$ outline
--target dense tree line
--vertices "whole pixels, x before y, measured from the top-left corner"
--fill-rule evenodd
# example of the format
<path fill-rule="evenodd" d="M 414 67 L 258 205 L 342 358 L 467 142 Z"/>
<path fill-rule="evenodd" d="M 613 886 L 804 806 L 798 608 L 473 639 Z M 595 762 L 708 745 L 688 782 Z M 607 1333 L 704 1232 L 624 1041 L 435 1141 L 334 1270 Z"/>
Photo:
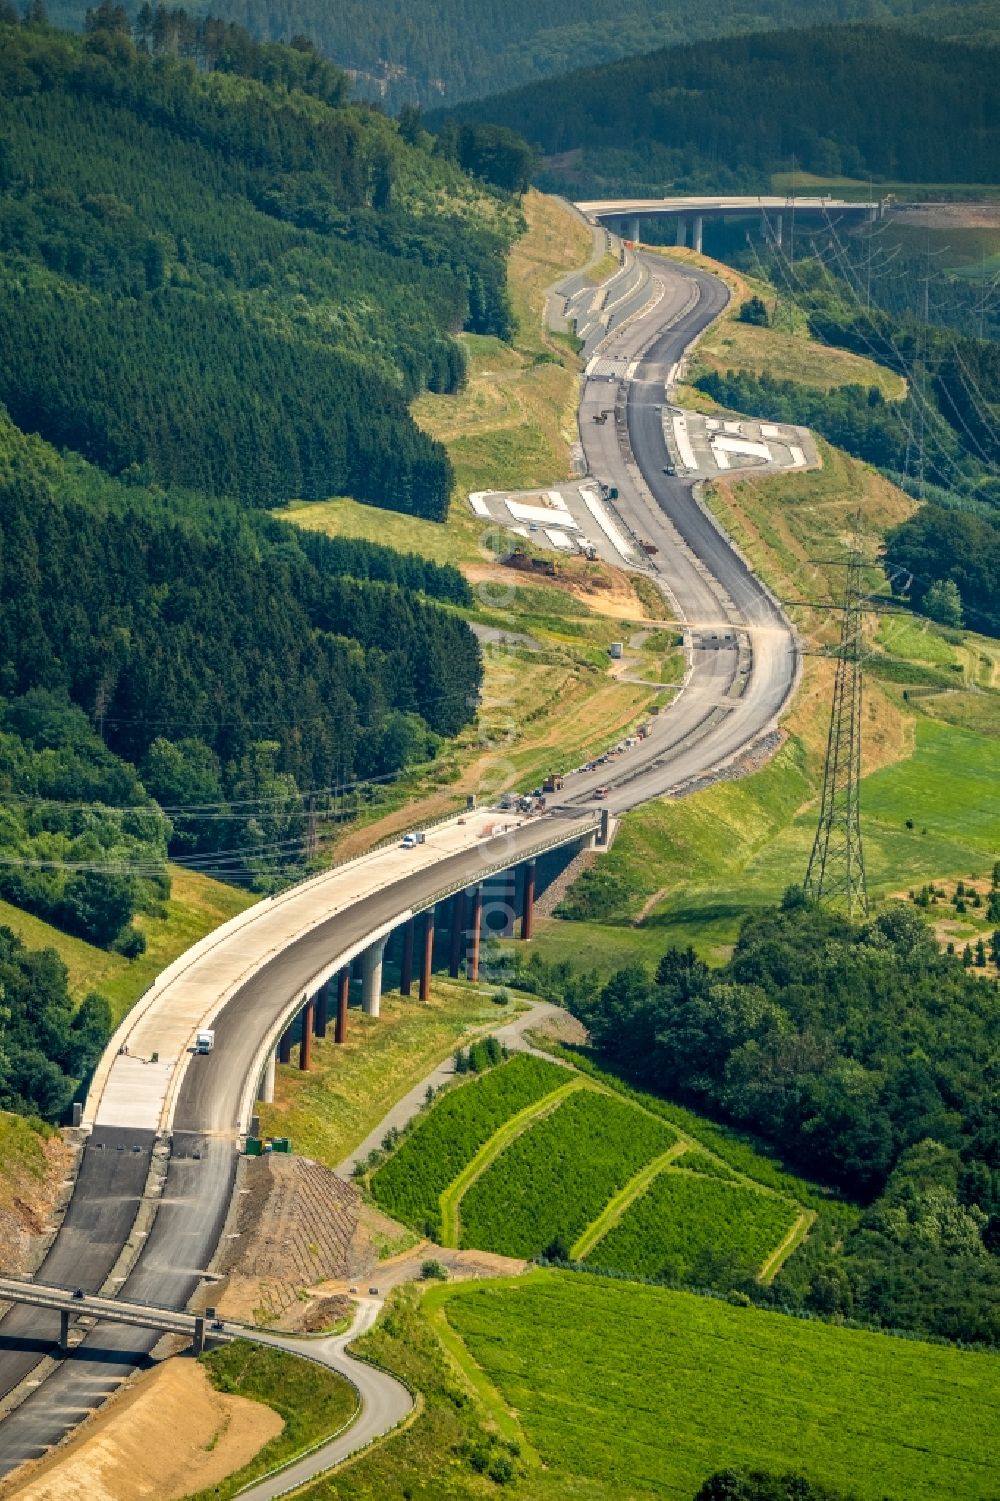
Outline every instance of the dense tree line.
<path fill-rule="evenodd" d="M 284 866 L 301 858 L 307 813 L 302 791 L 394 772 L 412 761 L 427 758 L 474 715 L 480 678 L 479 645 L 461 618 L 441 605 L 468 603 L 468 587 L 457 571 L 366 543 L 326 539 L 218 502 L 208 511 L 197 496 L 167 498 L 108 480 L 79 461 L 68 463 L 6 424 L 0 428 L 0 689 L 15 697 L 41 688 L 81 708 L 108 748 L 140 770 L 141 789 L 129 768 L 117 768 L 125 791 L 113 797 L 79 758 L 65 761 L 51 796 L 113 804 L 154 798 L 170 811 L 172 852 L 227 852 L 219 868 L 255 872 L 257 857 L 285 850 Z M 144 850 L 142 860 L 163 859 L 164 829 L 156 820 L 157 851 Z M 11 788 L 30 792 L 36 772 L 19 771 Z M 211 820 L 185 810 L 213 808 Z M 98 757 L 102 776 L 114 769 Z M 113 933 L 87 933 L 105 942 Z"/>
<path fill-rule="evenodd" d="M 828 177 L 842 174 L 917 182 L 989 182 L 994 180 L 1000 135 L 995 106 L 996 48 L 940 41 L 929 47 L 926 38 L 891 28 L 854 25 L 731 37 L 656 51 L 458 107 L 459 116 L 514 127 L 547 156 L 583 153 L 546 171 L 544 185 L 572 182 L 576 190 L 599 196 L 601 191 L 652 194 L 698 188 L 768 190 L 770 174 L 793 166 Z"/>
<path fill-rule="evenodd" d="M 760 1471 L 730 1470 L 716 1472 L 706 1480 L 695 1495 L 694 1501 L 852 1501 L 852 1497 L 795 1473 L 776 1475 Z"/>
<path fill-rule="evenodd" d="M 939 953 L 933 935 L 915 912 L 896 904 L 862 925 L 806 903 L 800 891 L 791 891 L 782 907 L 746 918 L 731 960 L 719 970 L 710 970 L 690 952 L 668 951 L 653 976 L 641 966 L 623 969 L 602 988 L 578 979 L 565 987 L 566 1001 L 587 1026 L 598 1056 L 635 1083 L 755 1131 L 800 1169 L 861 1199 L 866 1206 L 858 1222 L 813 1235 L 767 1293 L 748 1287 L 756 1300 L 972 1341 L 1000 1343 L 1000 1131 L 995 1110 L 995 1062 L 1000 1022 L 996 985 L 971 976 L 958 959 Z"/>
<path fill-rule="evenodd" d="M 0 1108 L 59 1120 L 73 1096 L 74 1083 L 91 1072 L 111 1032 L 111 1014 L 107 1002 L 98 995 L 89 995 L 76 1010 L 68 992 L 66 967 L 53 950 L 30 951 L 9 928 L 0 927 L 0 983 L 3 995 L 3 1010 L 0 1014 Z"/>
<path fill-rule="evenodd" d="M 254 36 L 273 41 L 311 37 L 328 56 L 357 73 L 356 88 L 392 106 L 449 101 L 480 96 L 611 59 L 703 37 L 835 21 L 864 20 L 873 12 L 868 0 L 760 0 L 751 8 L 732 0 L 621 0 L 612 16 L 599 0 L 370 0 L 242 0 L 213 0 L 213 12 L 246 27 Z M 936 33 L 996 30 L 984 12 L 970 29 L 964 13 L 976 7 L 940 7 L 936 0 L 885 0 L 877 7 L 880 17 L 898 16 L 908 22 L 928 11 L 926 25 Z M 48 0 L 49 15 L 60 23 L 83 27 L 94 0 Z M 199 23 L 189 17 L 177 31 L 177 45 L 193 47 Z M 130 15 L 140 13 L 137 0 L 130 0 Z"/>
<path fill-rule="evenodd" d="M 918 610 L 934 614 L 928 607 L 928 598 L 936 587 L 949 581 L 956 586 L 962 619 L 974 628 L 1000 637 L 1000 511 L 975 516 L 928 503 L 906 522 L 888 532 L 886 544 L 886 566 L 897 592 L 908 597 Z"/>
<path fill-rule="evenodd" d="M 137 910 L 157 908 L 170 891 L 165 867 L 170 826 L 143 787 L 135 771 L 104 744 L 88 717 L 59 693 L 34 688 L 21 697 L 0 702 L 0 894 L 6 900 L 96 945 L 113 946 L 130 957 L 142 951 L 143 939 L 130 922 Z"/>
<path fill-rule="evenodd" d="M 481 208 L 482 191 L 421 131 L 411 141 L 377 111 L 347 104 L 344 77 L 306 47 L 261 47 L 232 28 L 187 20 L 190 40 L 176 36 L 179 13 L 154 11 L 130 38 L 115 7 L 102 7 L 84 40 L 34 26 L 0 26 L 0 313 L 10 331 L 0 354 L 0 398 L 20 425 L 121 475 L 241 498 L 254 505 L 348 493 L 373 503 L 440 519 L 447 507 L 452 477 L 446 453 L 409 418 L 407 402 L 418 390 L 455 391 L 464 379 L 464 354 L 451 335 L 461 327 L 507 336 L 511 328 L 503 250 L 517 223 L 512 209 L 496 200 Z"/>

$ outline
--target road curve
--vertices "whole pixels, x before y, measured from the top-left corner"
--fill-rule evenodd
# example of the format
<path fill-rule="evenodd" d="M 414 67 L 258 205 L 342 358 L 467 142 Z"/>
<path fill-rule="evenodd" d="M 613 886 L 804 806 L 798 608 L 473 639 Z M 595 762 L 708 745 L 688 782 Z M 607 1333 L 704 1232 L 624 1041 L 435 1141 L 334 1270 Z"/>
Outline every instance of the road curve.
<path fill-rule="evenodd" d="M 793 688 L 797 663 L 792 632 L 778 607 L 699 505 L 689 484 L 662 475 L 666 452 L 659 408 L 670 367 L 726 303 L 725 288 L 712 276 L 650 256 L 644 260 L 656 297 L 611 334 L 601 353 L 628 362 L 629 378 L 610 382 L 596 369 L 584 383 L 580 433 L 591 473 L 620 487 L 619 515 L 635 534 L 655 542 L 661 577 L 685 619 L 693 669 L 682 695 L 659 717 L 650 740 L 618 762 L 570 779 L 554 816 L 510 837 L 510 864 L 524 858 L 539 838 L 539 824 L 579 821 L 599 782 L 611 785 L 610 807 L 618 812 L 674 789 L 738 753 L 771 725 Z M 220 1238 L 231 1193 L 241 1104 L 263 1040 L 331 955 L 481 874 L 481 854 L 472 849 L 367 895 L 297 937 L 235 990 L 215 1019 L 216 1049 L 185 1072 L 173 1104 L 170 1147 L 155 1131 L 98 1123 L 87 1142 L 76 1193 L 40 1277 L 95 1293 L 109 1282 L 127 1299 L 183 1309 L 202 1279 Z M 0 1425 L 0 1475 L 39 1455 L 97 1406 L 148 1356 L 156 1335 L 103 1322 Z M 17 1309 L 0 1324 L 0 1397 L 25 1379 L 56 1335 Z M 591 422 L 594 406 L 608 403 L 610 384 L 621 408 L 622 424 Z M 130 1234 L 141 1236 L 131 1271 L 113 1279 L 115 1263 Z M 342 1438 L 351 1453 L 366 1429 L 358 1422 Z"/>
<path fill-rule="evenodd" d="M 642 256 L 655 287 L 649 302 L 625 326 L 614 331 L 588 366 L 580 408 L 580 433 L 589 475 L 620 490 L 615 509 L 635 538 L 653 544 L 658 577 L 683 621 L 692 670 L 682 691 L 654 721 L 652 736 L 619 760 L 569 778 L 559 802 L 566 807 L 587 805 L 599 784 L 609 786 L 608 806 L 617 813 L 680 789 L 736 757 L 774 727 L 795 686 L 800 666 L 795 633 L 784 613 L 698 499 L 693 483 L 663 473 L 670 460 L 663 429 L 671 373 L 694 341 L 725 308 L 729 294 L 723 282 L 703 270 L 653 254 Z M 613 407 L 616 419 L 595 424 L 594 416 Z"/>
<path fill-rule="evenodd" d="M 358 1301 L 354 1322 L 345 1334 L 322 1339 L 289 1337 L 255 1332 L 249 1336 L 256 1343 L 265 1344 L 314 1361 L 344 1376 L 358 1392 L 359 1406 L 354 1422 L 325 1444 L 240 1493 L 241 1501 L 270 1501 L 313 1480 L 397 1427 L 413 1409 L 414 1401 L 406 1387 L 379 1368 L 350 1355 L 347 1346 L 374 1325 L 382 1306 L 381 1299 L 363 1298 Z"/>

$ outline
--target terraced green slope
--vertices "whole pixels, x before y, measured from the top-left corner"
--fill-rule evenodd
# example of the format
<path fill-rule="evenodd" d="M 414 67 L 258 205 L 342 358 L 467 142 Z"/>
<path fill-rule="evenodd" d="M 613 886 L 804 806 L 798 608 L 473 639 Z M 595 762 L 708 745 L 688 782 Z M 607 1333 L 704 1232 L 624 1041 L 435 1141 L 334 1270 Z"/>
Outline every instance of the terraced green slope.
<path fill-rule="evenodd" d="M 559 1242 L 565 1253 L 606 1204 L 647 1162 L 666 1151 L 676 1139 L 670 1127 L 621 1099 L 587 1088 L 566 1098 L 557 1109 L 516 1139 L 470 1188 L 461 1202 L 461 1244 L 515 1256 L 536 1256 Z"/>
<path fill-rule="evenodd" d="M 797 1204 L 747 1187 L 669 1168 L 659 1175 L 585 1258 L 596 1267 L 657 1280 L 715 1284 L 723 1274 L 735 1277 L 757 1275 L 767 1258 L 792 1229 L 802 1212 Z"/>
<path fill-rule="evenodd" d="M 377 1202 L 388 1213 L 422 1229 L 428 1224 L 437 1227 L 440 1195 L 505 1122 L 567 1081 L 567 1069 L 527 1054 L 517 1054 L 506 1062 L 445 1095 L 426 1116 L 419 1120 L 396 1153 L 374 1174 L 371 1187 Z"/>

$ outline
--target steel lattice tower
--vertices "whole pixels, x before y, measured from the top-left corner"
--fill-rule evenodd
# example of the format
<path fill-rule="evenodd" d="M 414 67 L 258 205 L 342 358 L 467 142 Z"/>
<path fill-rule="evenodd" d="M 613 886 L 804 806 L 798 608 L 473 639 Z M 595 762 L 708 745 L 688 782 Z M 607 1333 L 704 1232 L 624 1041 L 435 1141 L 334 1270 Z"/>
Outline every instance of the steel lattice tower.
<path fill-rule="evenodd" d="M 847 580 L 824 773 L 820 817 L 804 885 L 811 897 L 844 904 L 850 917 L 859 912 L 866 917 L 869 911 L 860 822 L 862 691 L 862 623 L 864 608 L 862 589 L 863 553 L 855 544 L 847 561 Z"/>

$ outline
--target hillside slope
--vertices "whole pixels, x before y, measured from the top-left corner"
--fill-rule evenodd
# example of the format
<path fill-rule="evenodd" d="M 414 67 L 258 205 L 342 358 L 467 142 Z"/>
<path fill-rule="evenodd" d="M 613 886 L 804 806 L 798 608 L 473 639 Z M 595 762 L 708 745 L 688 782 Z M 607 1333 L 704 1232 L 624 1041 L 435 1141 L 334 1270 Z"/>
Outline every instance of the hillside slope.
<path fill-rule="evenodd" d="M 416 428 L 406 406 L 418 390 L 457 390 L 465 365 L 453 331 L 509 334 L 503 252 L 517 225 L 513 205 L 465 176 L 424 134 L 411 144 L 384 115 L 349 103 L 345 76 L 312 52 L 256 47 L 241 32 L 203 28 L 182 45 L 175 28 L 148 52 L 114 24 L 81 39 L 40 26 L 0 24 L 0 313 L 7 331 L 0 354 L 0 397 L 17 425 L 130 480 L 179 485 L 256 505 L 340 495 L 440 520 L 447 506 L 452 475 L 443 448 Z"/>
<path fill-rule="evenodd" d="M 344 0 L 333 6 L 325 0 L 200 0 L 188 9 L 234 20 L 262 39 L 276 41 L 306 34 L 329 56 L 356 75 L 358 92 L 383 99 L 390 107 L 416 102 L 426 105 L 470 98 L 664 45 L 741 32 L 803 25 L 822 20 L 847 21 L 898 17 L 906 22 L 928 10 L 927 26 L 942 34 L 990 29 L 989 19 L 963 0 L 941 5 L 935 0 L 841 0 L 833 7 L 816 0 L 759 0 L 750 8 L 731 0 L 622 0 L 611 15 L 602 0 L 507 0 L 502 6 L 473 0 Z M 61 24 L 82 26 L 89 0 L 50 0 L 49 15 Z"/>
<path fill-rule="evenodd" d="M 914 182 L 994 182 L 1000 141 L 993 99 L 997 62 L 995 47 L 928 41 L 899 29 L 860 25 L 770 32 L 659 50 L 603 66 L 575 71 L 541 87 L 529 86 L 460 108 L 459 117 L 514 126 L 548 157 L 538 181 L 544 186 L 585 196 L 717 190 L 770 191 L 770 174 L 791 168 L 822 174 Z"/>

